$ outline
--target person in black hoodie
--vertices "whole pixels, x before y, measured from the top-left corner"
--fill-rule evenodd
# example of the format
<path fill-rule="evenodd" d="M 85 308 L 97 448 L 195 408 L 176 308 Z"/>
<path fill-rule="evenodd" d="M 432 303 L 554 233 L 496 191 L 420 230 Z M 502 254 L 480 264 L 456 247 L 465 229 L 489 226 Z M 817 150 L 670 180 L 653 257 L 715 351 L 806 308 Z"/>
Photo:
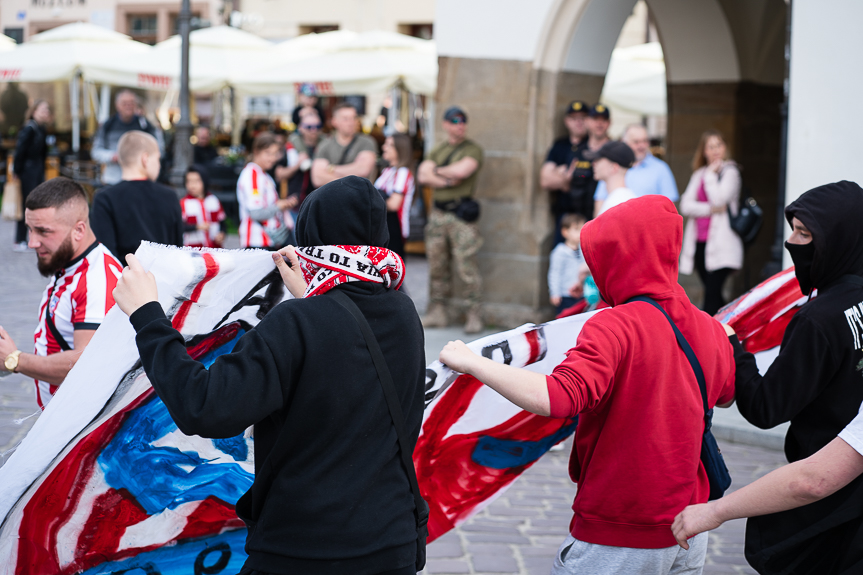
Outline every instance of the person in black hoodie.
<path fill-rule="evenodd" d="M 114 294 L 119 307 L 130 316 L 144 369 L 181 431 L 211 438 L 232 437 L 254 424 L 256 478 L 250 490 L 237 502 L 237 513 L 248 525 L 246 574 L 414 574 L 417 549 L 415 506 L 407 474 L 401 463 L 397 437 L 377 373 L 359 327 L 344 308 L 330 295 L 307 296 L 326 291 L 312 280 L 305 296 L 280 303 L 240 340 L 232 353 L 219 357 L 209 370 L 188 356 L 182 336 L 171 326 L 158 302 L 155 282 L 132 255 Z M 332 289 L 345 293 L 368 319 L 392 375 L 413 449 L 419 434 L 424 404 L 425 361 L 423 331 L 415 308 L 408 295 L 379 283 L 346 280 Z M 345 246 L 372 246 L 369 251 L 389 258 L 386 213 L 384 200 L 367 179 L 350 177 L 332 182 L 304 202 L 297 221 L 298 252 Z M 291 247 L 273 255 L 292 293 L 301 296 L 281 255 L 289 254 L 293 271 L 302 265 Z"/>
<path fill-rule="evenodd" d="M 795 265 L 795 273 L 803 293 L 811 298 L 795 315 L 785 331 L 779 354 L 763 377 L 759 374 L 753 354 L 744 351 L 736 336 L 730 338 L 735 349 L 736 377 L 736 397 L 740 413 L 752 424 L 765 429 L 790 421 L 785 441 L 785 455 L 791 463 L 811 456 L 832 441 L 855 418 L 863 400 L 863 226 L 859 223 L 863 212 L 863 190 L 856 183 L 844 181 L 813 188 L 788 206 L 785 213 L 793 232 L 786 246 Z M 760 573 L 863 573 L 863 477 L 859 477 L 830 497 L 794 510 L 751 518 L 747 524 L 745 553 L 748 561 Z M 817 288 L 817 298 L 811 292 Z"/>

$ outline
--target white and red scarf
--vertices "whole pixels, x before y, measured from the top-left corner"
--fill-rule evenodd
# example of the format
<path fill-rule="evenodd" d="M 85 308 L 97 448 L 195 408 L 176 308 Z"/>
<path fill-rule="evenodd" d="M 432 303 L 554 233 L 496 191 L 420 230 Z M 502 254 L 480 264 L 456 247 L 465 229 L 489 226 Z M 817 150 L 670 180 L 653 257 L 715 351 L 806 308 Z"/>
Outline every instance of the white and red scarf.
<path fill-rule="evenodd" d="M 382 284 L 388 288 L 392 287 L 397 289 L 401 286 L 405 273 L 405 266 L 401 256 L 386 248 L 370 246 L 329 245 L 325 246 L 296 247 L 296 251 L 307 288 L 303 297 L 309 297 L 322 294 L 340 284 L 355 281 L 363 281 Z"/>

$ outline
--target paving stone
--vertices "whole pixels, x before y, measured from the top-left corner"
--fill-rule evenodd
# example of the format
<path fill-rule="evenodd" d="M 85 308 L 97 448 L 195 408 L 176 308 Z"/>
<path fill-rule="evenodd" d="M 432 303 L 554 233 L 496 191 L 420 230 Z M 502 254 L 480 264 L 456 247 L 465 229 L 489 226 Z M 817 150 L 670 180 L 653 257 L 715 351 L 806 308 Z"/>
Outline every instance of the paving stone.
<path fill-rule="evenodd" d="M 472 562 L 473 566 L 476 571 L 494 573 L 516 573 L 520 570 L 517 563 L 511 554 L 504 554 L 484 555 L 472 554 Z"/>
<path fill-rule="evenodd" d="M 471 569 L 467 562 L 463 560 L 447 559 L 428 559 L 426 569 L 424 570 L 427 575 L 470 574 Z"/>

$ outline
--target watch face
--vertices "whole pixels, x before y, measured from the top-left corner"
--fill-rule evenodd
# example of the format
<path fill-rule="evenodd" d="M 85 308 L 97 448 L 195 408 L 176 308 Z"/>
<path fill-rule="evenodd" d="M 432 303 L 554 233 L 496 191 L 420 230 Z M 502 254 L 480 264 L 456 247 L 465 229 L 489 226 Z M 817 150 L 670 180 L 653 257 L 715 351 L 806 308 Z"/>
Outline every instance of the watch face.
<path fill-rule="evenodd" d="M 18 359 L 17 355 L 10 355 L 5 358 L 4 365 L 7 370 L 11 372 L 16 368 L 18 363 Z"/>

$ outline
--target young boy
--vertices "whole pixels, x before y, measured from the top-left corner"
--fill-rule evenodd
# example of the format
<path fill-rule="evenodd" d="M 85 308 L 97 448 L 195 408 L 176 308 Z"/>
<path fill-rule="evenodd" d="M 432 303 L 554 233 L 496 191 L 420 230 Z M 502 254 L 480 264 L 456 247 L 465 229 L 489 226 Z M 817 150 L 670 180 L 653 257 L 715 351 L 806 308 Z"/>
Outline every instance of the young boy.
<path fill-rule="evenodd" d="M 550 264 L 548 274 L 548 284 L 551 304 L 557 307 L 557 314 L 578 302 L 582 298 L 575 298 L 570 293 L 570 288 L 579 281 L 579 272 L 584 261 L 580 248 L 580 235 L 581 229 L 586 222 L 586 218 L 582 214 L 570 213 L 563 216 L 561 220 L 561 232 L 564 238 L 564 242 L 555 246 L 550 256 Z"/>

